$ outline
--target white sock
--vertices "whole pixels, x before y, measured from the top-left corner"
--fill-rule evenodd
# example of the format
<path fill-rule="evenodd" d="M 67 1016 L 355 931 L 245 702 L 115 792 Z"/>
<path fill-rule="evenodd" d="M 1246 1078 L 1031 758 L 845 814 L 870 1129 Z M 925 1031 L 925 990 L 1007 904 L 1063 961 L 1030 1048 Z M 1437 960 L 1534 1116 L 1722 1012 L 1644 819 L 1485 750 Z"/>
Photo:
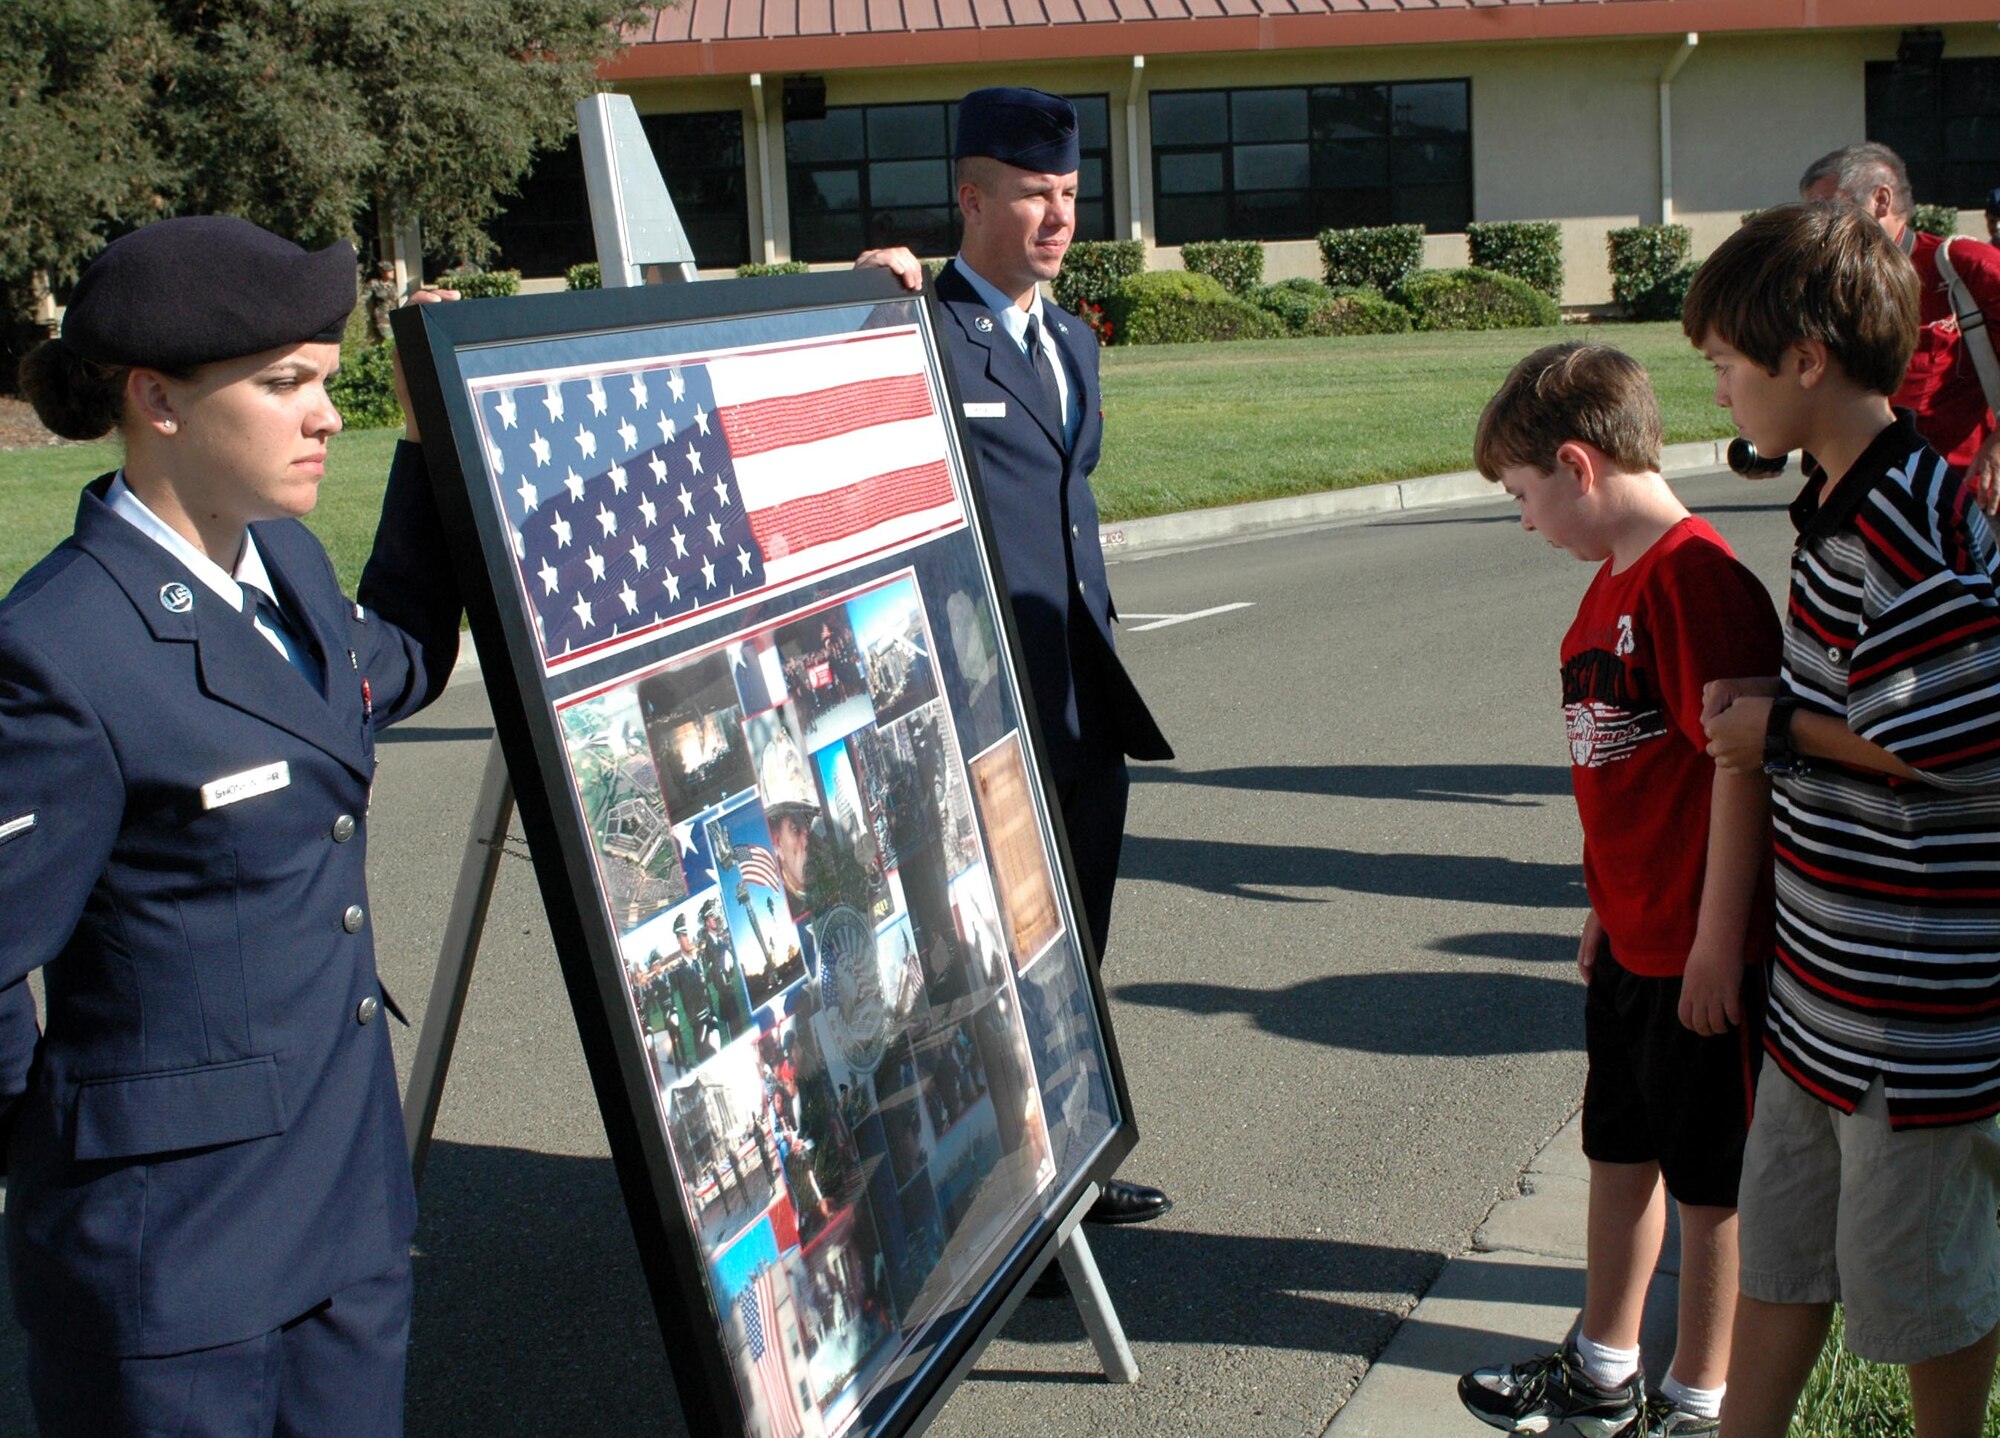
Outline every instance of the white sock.
<path fill-rule="evenodd" d="M 1680 1409 L 1703 1418 L 1718 1418 L 1726 1386 L 1722 1385 L 1709 1389 L 1694 1388 L 1683 1384 L 1670 1373 L 1661 1384 L 1660 1395 Z"/>
<path fill-rule="evenodd" d="M 1628 1349 L 1614 1348 L 1595 1342 L 1579 1329 L 1575 1341 L 1575 1346 L 1583 1373 L 1591 1382 L 1603 1388 L 1617 1388 L 1631 1379 L 1638 1369 L 1640 1350 L 1636 1346 Z"/>

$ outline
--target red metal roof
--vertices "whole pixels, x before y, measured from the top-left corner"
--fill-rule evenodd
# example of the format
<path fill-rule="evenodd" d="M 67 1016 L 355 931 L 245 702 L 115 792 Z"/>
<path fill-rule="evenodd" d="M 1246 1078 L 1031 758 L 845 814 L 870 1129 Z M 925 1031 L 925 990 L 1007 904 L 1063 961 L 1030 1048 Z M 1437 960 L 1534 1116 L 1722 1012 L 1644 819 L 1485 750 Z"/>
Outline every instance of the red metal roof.
<path fill-rule="evenodd" d="M 2000 0 L 679 0 L 628 35 L 632 44 L 603 71 L 613 82 L 672 76 L 831 71 L 924 64 L 965 64 L 1148 54 L 1667 35 L 1691 31 L 1787 31 L 2000 21 Z"/>

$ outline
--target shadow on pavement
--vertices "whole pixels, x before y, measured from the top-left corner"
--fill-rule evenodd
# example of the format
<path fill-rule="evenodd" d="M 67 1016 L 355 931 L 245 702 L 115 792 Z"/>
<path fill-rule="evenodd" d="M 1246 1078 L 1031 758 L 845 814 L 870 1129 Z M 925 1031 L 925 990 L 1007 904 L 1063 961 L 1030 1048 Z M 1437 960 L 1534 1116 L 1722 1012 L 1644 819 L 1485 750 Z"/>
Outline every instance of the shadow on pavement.
<path fill-rule="evenodd" d="M 1512 764 L 1408 765 L 1263 765 L 1192 771 L 1140 764 L 1131 768 L 1133 784 L 1182 784 L 1305 795 L 1481 804 L 1508 807 L 1539 807 L 1539 799 L 1521 796 L 1570 796 L 1571 786 L 1568 770 L 1559 766 Z"/>
<path fill-rule="evenodd" d="M 1530 962 L 1568 963 L 1575 959 L 1578 943 L 1576 935 L 1517 931 L 1486 931 L 1452 936 L 1436 940 L 1426 946 L 1434 951 L 1449 954 Z"/>
<path fill-rule="evenodd" d="M 1276 889 L 1336 889 L 1368 894 L 1538 908 L 1586 907 L 1579 865 L 1487 856 L 1360 852 L 1332 846 L 1276 844 L 1134 835 L 1125 840 L 1120 878 L 1168 883 L 1224 896 L 1287 903 L 1314 902 L 1306 896 L 1271 892 Z"/>
<path fill-rule="evenodd" d="M 1266 1033 L 1334 1048 L 1397 1056 L 1474 1057 L 1580 1051 L 1583 1043 L 1583 996 L 1580 981 L 1517 974 L 1388 972 L 1317 977 L 1280 989 L 1252 989 L 1219 984 L 1143 983 L 1121 985 L 1113 991 L 1120 1000 L 1203 1015 L 1244 1014 Z"/>

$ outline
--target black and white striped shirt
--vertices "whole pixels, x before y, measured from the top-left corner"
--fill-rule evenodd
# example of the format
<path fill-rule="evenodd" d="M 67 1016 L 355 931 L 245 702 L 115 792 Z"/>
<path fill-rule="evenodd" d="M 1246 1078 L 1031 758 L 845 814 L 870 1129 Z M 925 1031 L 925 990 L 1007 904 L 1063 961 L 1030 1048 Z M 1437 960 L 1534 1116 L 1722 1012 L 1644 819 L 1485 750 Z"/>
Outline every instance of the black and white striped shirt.
<path fill-rule="evenodd" d="M 1798 532 L 1785 625 L 1784 685 L 1810 710 L 1834 715 L 1923 774 L 1909 781 L 1817 759 L 1773 786 L 1779 933 L 1766 1045 L 1788 1075 L 1828 1103 L 1850 1112 L 1879 1073 L 1894 1127 L 1964 1123 L 2000 1112 L 2000 587 L 1994 535 L 1959 477 L 1918 436 L 1906 412 L 1901 411 L 1821 503 L 1822 472 L 1812 469 L 1792 512 Z"/>

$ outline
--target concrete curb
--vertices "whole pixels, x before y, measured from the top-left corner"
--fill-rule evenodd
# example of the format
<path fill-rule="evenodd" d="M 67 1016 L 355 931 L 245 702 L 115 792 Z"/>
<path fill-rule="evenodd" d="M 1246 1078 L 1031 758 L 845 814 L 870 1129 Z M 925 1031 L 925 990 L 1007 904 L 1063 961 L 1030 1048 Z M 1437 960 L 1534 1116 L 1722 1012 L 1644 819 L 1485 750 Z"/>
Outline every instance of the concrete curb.
<path fill-rule="evenodd" d="M 1462 471 L 1407 480 L 1152 517 L 1105 526 L 1100 536 L 1106 560 L 1114 562 L 1203 544 L 1251 538 L 1386 513 L 1429 508 L 1444 504 L 1499 495 L 1498 488 L 1475 471 Z M 1663 452 L 1663 473 L 1724 465 L 1727 441 L 1706 441 L 1666 446 Z"/>

